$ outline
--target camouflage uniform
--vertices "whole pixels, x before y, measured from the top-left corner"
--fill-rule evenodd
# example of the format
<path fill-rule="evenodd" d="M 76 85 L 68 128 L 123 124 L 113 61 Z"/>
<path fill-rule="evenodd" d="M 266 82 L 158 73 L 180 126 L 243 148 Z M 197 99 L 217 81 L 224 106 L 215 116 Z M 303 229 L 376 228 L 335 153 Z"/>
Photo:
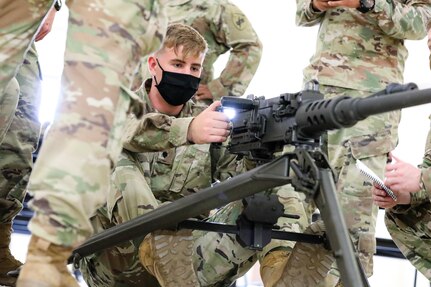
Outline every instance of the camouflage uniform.
<path fill-rule="evenodd" d="M 0 98 L 0 105 L 2 108 L 0 111 L 0 144 L 3 140 L 11 124 L 14 117 L 14 112 L 17 107 L 19 96 L 20 91 L 19 84 L 15 77 L 8 82 L 6 86 L 3 94 Z"/>
<path fill-rule="evenodd" d="M 36 149 L 38 142 L 40 130 L 40 124 L 38 118 L 38 109 L 40 101 L 41 75 L 36 51 L 34 45 L 32 45 L 17 75 L 20 88 L 19 102 L 12 122 L 0 147 L 0 188 L 0 223 L 10 223 L 15 216 L 22 208 L 22 204 L 25 194 L 25 189 L 33 165 L 32 160 L 32 154 Z"/>
<path fill-rule="evenodd" d="M 411 203 L 407 205 L 398 205 L 390 209 L 386 209 L 385 216 L 385 223 L 390 234 L 396 244 L 405 257 L 426 277 L 431 281 L 431 261 L 430 250 L 431 230 L 430 226 L 431 218 L 431 204 L 430 200 L 431 182 L 431 129 L 428 135 L 425 153 L 422 165 L 420 167 L 422 171 L 422 175 L 421 179 L 424 183 L 425 189 L 411 195 Z"/>
<path fill-rule="evenodd" d="M 0 95 L 3 95 L 5 88 L 8 83 L 16 74 L 20 65 L 23 63 L 25 55 L 43 18 L 54 3 L 54 0 L 20 0 L 14 1 L 4 0 L 0 0 Z"/>
<path fill-rule="evenodd" d="M 304 80 L 317 79 L 321 85 L 321 92 L 328 98 L 344 95 L 355 97 L 362 97 L 382 89 L 390 82 L 403 83 L 404 64 L 408 54 L 404 44 L 404 39 L 421 39 L 426 36 L 426 28 L 431 12 L 431 1 L 413 0 L 399 0 L 395 1 L 375 0 L 374 10 L 364 14 L 355 9 L 342 7 L 330 9 L 325 12 L 318 12 L 312 8 L 311 0 L 297 0 L 297 13 L 296 20 L 298 25 L 309 26 L 320 24 L 316 50 L 304 72 Z M 388 153 L 397 145 L 397 129 L 401 113 L 397 111 L 389 113 L 372 116 L 350 128 L 328 132 L 328 154 L 330 162 L 338 174 L 337 191 L 340 204 L 353 241 L 357 249 L 366 274 L 372 276 L 372 257 L 375 250 L 375 225 L 378 208 L 373 203 L 371 195 L 370 182 L 360 175 L 354 164 L 356 159 L 360 159 L 380 176 L 383 175 Z"/>
<path fill-rule="evenodd" d="M 0 111 L 0 143 L 1 143 L 12 121 L 18 101 L 19 89 L 18 84 L 15 78 L 19 68 L 23 62 L 25 55 L 42 20 L 47 13 L 50 7 L 54 4 L 53 0 L 36 0 L 28 1 L 20 0 L 14 1 L 0 0 L 0 104 L 2 108 Z"/>
<path fill-rule="evenodd" d="M 108 188 L 110 171 L 121 150 L 120 138 L 127 110 L 142 115 L 141 104 L 134 99 L 128 88 L 133 72 L 140 57 L 157 49 L 162 41 L 167 22 L 162 10 L 161 1 L 150 0 L 146 1 L 74 1 L 70 9 L 70 13 L 64 71 L 65 89 L 55 121 L 47 133 L 29 182 L 29 191 L 35 195 L 31 205 L 36 214 L 31 221 L 29 227 L 33 234 L 55 244 L 65 246 L 76 246 L 92 233 L 92 227 L 88 219 L 105 201 L 105 193 Z M 163 143 L 168 147 L 184 140 L 185 136 L 177 137 L 175 120 L 161 115 L 145 115 L 149 123 L 147 136 L 163 134 L 166 139 Z M 150 125 L 155 122 L 162 125 L 164 131 L 160 131 L 160 126 Z"/>
<path fill-rule="evenodd" d="M 32 152 L 35 151 L 38 141 L 40 126 L 38 119 L 38 109 L 40 98 L 40 85 L 41 76 L 36 51 L 33 44 L 26 56 L 23 64 L 20 68 L 16 77 L 19 84 L 19 97 L 18 107 L 8 107 L 14 111 L 14 116 L 11 124 L 0 147 L 0 248 L 0 285 L 14 286 L 16 279 L 6 276 L 7 272 L 14 270 L 23 264 L 16 260 L 11 254 L 9 248 L 12 230 L 12 220 L 22 208 L 22 203 L 24 199 L 26 187 L 32 166 Z M 1 106 L 6 110 L 7 106 Z"/>
<path fill-rule="evenodd" d="M 213 179 L 224 180 L 243 171 L 242 161 L 237 161 L 235 156 L 223 154 L 225 148 L 221 148 L 220 154 L 213 153 L 207 144 L 180 147 L 157 153 L 137 153 L 125 149 L 112 176 L 112 188 L 109 193 L 106 207 L 100 208 L 92 220 L 93 225 L 96 231 L 102 231 L 146 213 L 152 210 L 161 204 L 175 200 L 198 191 L 209 186 Z M 254 263 L 269 250 L 265 250 L 258 254 L 254 251 L 240 246 L 234 235 L 196 230 L 192 232 L 195 239 L 194 266 L 201 286 L 229 286 L 239 277 L 249 270 Z M 89 286 L 143 286 L 155 282 L 139 262 L 137 252 L 142 238 L 133 240 L 86 258 L 81 267 L 84 277 Z M 208 220 L 234 225 L 243 208 L 241 202 L 237 201 L 217 210 Z M 194 115 L 202 111 L 202 106 L 194 105 L 190 100 L 178 117 Z M 154 111 L 145 92 L 141 95 L 145 99 L 147 112 Z M 267 248 L 282 247 L 281 242 L 272 242 Z M 281 202 L 283 193 L 279 192 Z M 135 144 L 135 151 L 140 149 Z M 150 80 L 146 82 L 148 88 Z"/>
<path fill-rule="evenodd" d="M 236 96 L 243 96 L 257 69 L 260 61 L 262 50 L 262 46 L 251 24 L 241 10 L 228 0 L 171 0 L 167 5 L 166 10 L 170 23 L 180 23 L 192 26 L 204 37 L 208 44 L 208 50 L 203 65 L 203 69 L 201 77 L 201 84 L 206 84 L 215 100 L 219 100 L 222 96 L 226 96 L 230 94 Z M 219 56 L 227 52 L 230 51 L 230 57 L 224 69 L 218 78 L 214 78 L 214 70 L 213 66 Z M 146 59 L 141 64 L 141 74 L 138 80 L 146 79 L 150 76 L 148 71 Z"/>

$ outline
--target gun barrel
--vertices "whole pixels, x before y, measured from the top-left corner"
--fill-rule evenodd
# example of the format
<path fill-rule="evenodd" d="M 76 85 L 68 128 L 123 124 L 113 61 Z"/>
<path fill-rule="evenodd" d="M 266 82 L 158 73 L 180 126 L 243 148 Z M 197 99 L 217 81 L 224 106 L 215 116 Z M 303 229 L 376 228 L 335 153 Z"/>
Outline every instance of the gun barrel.
<path fill-rule="evenodd" d="M 335 129 L 350 127 L 369 116 L 423 104 L 431 103 L 431 89 L 415 90 L 413 85 L 406 85 L 406 91 L 387 94 L 382 94 L 380 92 L 365 98 L 351 98 L 346 96 L 323 100 L 304 102 L 298 110 L 295 118 L 300 136 L 306 138 L 317 138 L 325 131 Z"/>

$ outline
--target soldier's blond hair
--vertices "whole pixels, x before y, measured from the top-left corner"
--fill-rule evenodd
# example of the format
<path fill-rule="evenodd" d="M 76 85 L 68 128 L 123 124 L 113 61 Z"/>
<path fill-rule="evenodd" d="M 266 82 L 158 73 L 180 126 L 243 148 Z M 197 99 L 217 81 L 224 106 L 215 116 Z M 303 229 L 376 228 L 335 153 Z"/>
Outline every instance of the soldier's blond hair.
<path fill-rule="evenodd" d="M 176 54 L 178 54 L 178 50 L 181 46 L 183 47 L 182 52 L 184 57 L 194 56 L 192 57 L 198 56 L 202 53 L 206 53 L 208 48 L 206 41 L 195 29 L 190 26 L 182 24 L 172 24 L 168 26 L 165 38 L 162 47 L 159 51 L 163 51 L 164 47 L 168 49 L 173 48 Z"/>

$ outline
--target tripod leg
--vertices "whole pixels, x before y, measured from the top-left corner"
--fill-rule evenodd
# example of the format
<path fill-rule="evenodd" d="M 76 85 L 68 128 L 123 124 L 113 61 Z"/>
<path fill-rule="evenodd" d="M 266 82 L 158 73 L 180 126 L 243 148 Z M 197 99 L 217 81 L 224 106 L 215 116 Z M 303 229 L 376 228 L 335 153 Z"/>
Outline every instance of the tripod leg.
<path fill-rule="evenodd" d="M 369 286 L 367 279 L 357 258 L 341 211 L 338 202 L 337 197 L 335 192 L 336 188 L 332 176 L 331 171 L 328 169 L 319 168 L 320 180 L 320 192 L 317 193 L 315 200 L 316 204 L 320 211 L 327 230 L 326 234 L 328 238 L 340 272 L 342 282 L 345 286 L 358 287 Z"/>

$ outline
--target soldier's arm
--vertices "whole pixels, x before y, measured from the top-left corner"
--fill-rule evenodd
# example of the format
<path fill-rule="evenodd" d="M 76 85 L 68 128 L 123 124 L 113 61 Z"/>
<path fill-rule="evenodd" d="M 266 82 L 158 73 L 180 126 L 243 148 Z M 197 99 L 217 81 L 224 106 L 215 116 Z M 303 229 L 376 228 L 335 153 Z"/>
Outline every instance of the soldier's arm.
<path fill-rule="evenodd" d="M 388 35 L 394 38 L 403 39 L 416 40 L 423 39 L 427 34 L 427 25 L 431 18 L 431 6 L 430 8 L 431 1 L 427 0 L 411 0 L 404 4 L 397 1 L 375 0 L 375 5 L 373 10 L 365 14 L 373 21 L 376 21 L 379 27 Z"/>
<path fill-rule="evenodd" d="M 143 152 L 160 151 L 192 143 L 200 144 L 204 143 L 221 142 L 225 141 L 229 133 L 229 120 L 227 116 L 215 110 L 221 103 L 217 101 L 212 104 L 196 117 L 191 117 L 177 118 L 158 113 L 149 113 L 144 115 L 141 119 L 137 119 L 134 115 L 129 116 L 123 135 L 122 142 L 125 149 L 135 152 Z"/>
<path fill-rule="evenodd" d="M 404 199 L 409 198 L 407 202 L 400 200 L 402 202 L 391 202 L 391 199 L 383 192 L 374 187 L 372 191 L 374 200 L 377 205 L 384 208 L 392 207 L 393 212 L 398 213 L 405 213 L 426 201 L 430 200 L 431 194 L 431 129 L 428 134 L 423 161 L 419 168 L 414 167 L 396 158 L 397 162 L 396 165 L 388 164 L 386 168 L 386 183 L 388 183 L 390 188 L 398 195 L 404 195 Z"/>
<path fill-rule="evenodd" d="M 313 8 L 312 4 L 313 0 L 297 0 L 296 20 L 296 24 L 299 26 L 313 26 L 319 24 L 325 13 L 324 11 L 317 11 L 317 10 Z"/>
<path fill-rule="evenodd" d="M 193 119 L 192 117 L 186 118 L 177 118 L 157 113 L 150 113 L 144 115 L 141 119 L 137 119 L 134 115 L 129 116 L 123 136 L 123 147 L 129 151 L 138 152 L 143 152 L 160 151 L 178 146 L 190 144 L 190 143 L 187 139 L 187 131 L 190 124 Z"/>
<path fill-rule="evenodd" d="M 236 96 L 243 96 L 256 71 L 260 61 L 262 53 L 262 45 L 257 35 L 248 19 L 239 8 L 232 4 L 228 3 L 221 12 L 218 25 L 219 30 L 216 31 L 217 37 L 223 44 L 231 48 L 229 59 L 219 78 L 214 79 L 208 83 L 208 87 L 212 95 L 214 100 L 219 100 L 222 96 L 226 96 L 230 92 Z"/>

